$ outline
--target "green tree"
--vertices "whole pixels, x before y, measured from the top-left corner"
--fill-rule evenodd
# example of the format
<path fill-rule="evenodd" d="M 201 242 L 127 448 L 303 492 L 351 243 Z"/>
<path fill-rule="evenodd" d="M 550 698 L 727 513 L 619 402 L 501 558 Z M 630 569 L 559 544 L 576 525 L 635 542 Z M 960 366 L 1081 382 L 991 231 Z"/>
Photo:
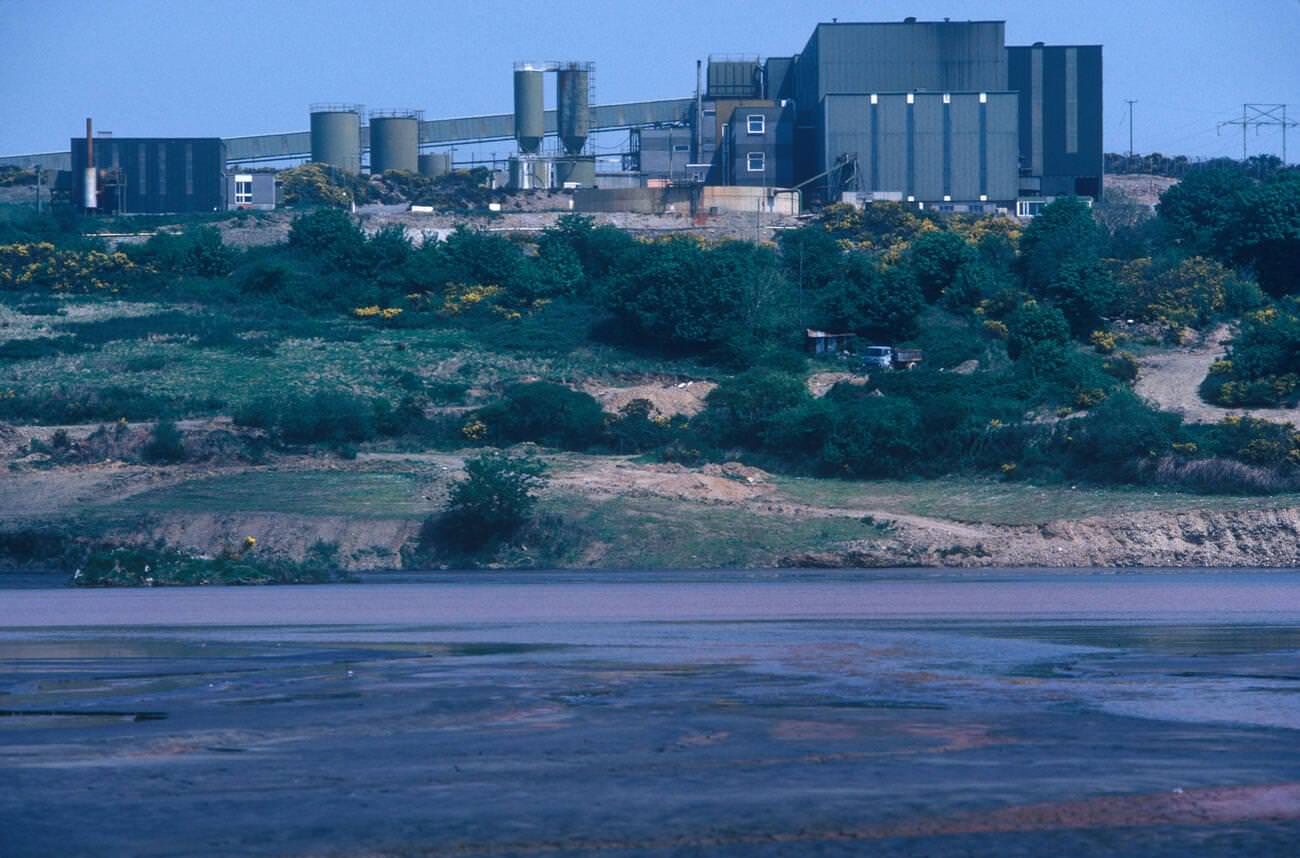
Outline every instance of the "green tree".
<path fill-rule="evenodd" d="M 723 382 L 708 395 L 709 418 L 721 444 L 745 446 L 755 448 L 761 447 L 764 435 L 771 430 L 778 413 L 799 405 L 808 399 L 809 395 L 802 379 L 795 375 L 758 368 L 747 371 Z"/>
<path fill-rule="evenodd" d="M 1013 312 L 1008 319 L 1007 351 L 1012 359 L 1025 362 L 1033 372 L 1048 371 L 1059 366 L 1064 361 L 1066 350 L 1070 341 L 1070 328 L 1068 322 L 1059 309 L 1031 300 L 1026 302 Z"/>
<path fill-rule="evenodd" d="M 937 300 L 952 286 L 963 267 L 976 263 L 979 254 L 959 234 L 943 231 L 934 231 L 921 234 L 911 243 L 903 264 L 909 268 L 913 280 L 921 290 L 927 301 L 932 302 Z"/>
<path fill-rule="evenodd" d="M 1072 333 L 1078 337 L 1084 337 L 1103 326 L 1103 317 L 1116 313 L 1121 307 L 1123 296 L 1117 284 L 1097 260 L 1078 259 L 1068 261 L 1060 266 L 1054 279 L 1044 292 L 1060 309 L 1066 317 Z"/>
<path fill-rule="evenodd" d="M 812 224 L 781 232 L 779 238 L 782 264 L 787 277 L 797 289 L 818 290 L 837 279 L 842 269 L 844 253 L 838 241 L 823 226 Z"/>
<path fill-rule="evenodd" d="M 1293 169 L 1277 174 L 1272 180 L 1257 185 L 1245 192 L 1233 216 L 1220 230 L 1223 249 L 1231 260 L 1253 267 L 1261 288 L 1275 297 L 1300 293 L 1300 170 Z"/>
<path fill-rule="evenodd" d="M 1174 239 L 1190 254 L 1217 255 L 1222 251 L 1221 242 L 1223 232 L 1230 223 L 1238 217 L 1243 197 L 1254 182 L 1234 162 L 1219 162 L 1214 165 L 1191 170 L 1182 181 L 1166 190 L 1161 196 L 1157 209 L 1158 217 L 1170 226 Z"/>
<path fill-rule="evenodd" d="M 527 520 L 536 504 L 535 491 L 544 485 L 545 468 L 539 461 L 526 457 L 512 457 L 499 451 L 487 451 L 464 463 L 465 477 L 453 485 L 438 528 L 444 538 L 463 548 L 479 548 L 491 542 L 509 537 Z"/>
<path fill-rule="evenodd" d="M 1093 217 L 1091 209 L 1079 198 L 1071 196 L 1058 199 L 1043 208 L 1025 229 L 1020 241 L 1020 264 L 1027 288 L 1035 294 L 1043 295 L 1058 278 L 1062 267 L 1069 263 L 1089 263 L 1099 258 L 1104 241 L 1104 233 Z"/>
<path fill-rule="evenodd" d="M 838 332 L 852 331 L 872 338 L 893 341 L 905 339 L 915 331 L 917 319 L 924 306 L 924 296 L 906 268 L 895 268 L 883 273 L 869 254 L 857 252 L 848 254 L 840 277 L 823 288 L 816 297 L 817 318 L 820 326 Z"/>

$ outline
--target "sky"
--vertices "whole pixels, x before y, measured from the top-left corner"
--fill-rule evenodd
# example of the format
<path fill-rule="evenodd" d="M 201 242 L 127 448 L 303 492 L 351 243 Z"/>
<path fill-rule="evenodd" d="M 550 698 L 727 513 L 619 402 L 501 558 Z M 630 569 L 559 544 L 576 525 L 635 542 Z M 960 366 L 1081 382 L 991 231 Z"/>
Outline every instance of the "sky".
<path fill-rule="evenodd" d="M 420 108 L 428 118 L 511 111 L 511 64 L 522 59 L 595 61 L 597 103 L 690 96 L 695 87 L 695 60 L 714 54 L 789 55 L 802 49 L 815 22 L 832 20 L 1004 19 L 1008 44 L 1104 44 L 1106 150 L 1127 151 L 1129 138 L 1127 99 L 1134 99 L 1134 149 L 1203 157 L 1241 154 L 1240 128 L 1215 129 L 1218 121 L 1240 117 L 1243 102 L 1290 102 L 1290 114 L 1300 120 L 1300 0 L 911 0 L 747 0 L 738 3 L 715 0 L 533 0 L 347 0 L 0 0 L 0 155 L 66 150 L 68 139 L 84 131 L 84 116 L 119 136 L 230 136 L 304 130 L 312 101 L 358 102 L 373 108 Z M 1280 153 L 1281 132 L 1275 128 L 1249 134 L 1250 153 Z M 1289 161 L 1300 161 L 1300 127 L 1289 133 Z"/>

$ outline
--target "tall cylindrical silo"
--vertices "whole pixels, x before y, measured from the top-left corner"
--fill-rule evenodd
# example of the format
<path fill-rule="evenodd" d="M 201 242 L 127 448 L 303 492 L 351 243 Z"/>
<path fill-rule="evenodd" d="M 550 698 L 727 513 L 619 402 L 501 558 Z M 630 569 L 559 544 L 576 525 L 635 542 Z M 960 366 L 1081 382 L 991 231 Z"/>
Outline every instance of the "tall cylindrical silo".
<path fill-rule="evenodd" d="M 567 154 L 577 154 L 581 152 L 589 133 L 590 119 L 589 92 L 591 63 L 563 63 L 557 70 L 557 131 Z"/>
<path fill-rule="evenodd" d="M 370 116 L 370 172 L 377 175 L 390 170 L 397 170 L 416 173 L 419 166 L 419 114 L 415 111 L 373 111 Z"/>
<path fill-rule="evenodd" d="M 516 64 L 514 71 L 514 119 L 515 135 L 520 152 L 527 154 L 534 154 L 538 152 L 545 131 L 544 122 L 544 70 L 541 66 L 526 64 Z"/>
<path fill-rule="evenodd" d="M 349 104 L 316 104 L 311 106 L 311 162 L 327 164 L 349 173 L 359 173 L 361 160 L 360 125 L 361 105 Z"/>
<path fill-rule="evenodd" d="M 418 160 L 419 173 L 424 176 L 431 177 L 437 177 L 449 174 L 451 170 L 451 158 L 449 153 L 443 152 L 434 152 L 419 155 Z"/>

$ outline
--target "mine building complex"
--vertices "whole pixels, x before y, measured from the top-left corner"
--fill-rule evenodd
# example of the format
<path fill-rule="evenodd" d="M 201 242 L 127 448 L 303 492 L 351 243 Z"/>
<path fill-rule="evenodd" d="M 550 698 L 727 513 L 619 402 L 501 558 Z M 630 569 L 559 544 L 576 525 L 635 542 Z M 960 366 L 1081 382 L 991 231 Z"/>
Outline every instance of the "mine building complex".
<path fill-rule="evenodd" d="M 944 211 L 1034 214 L 1045 201 L 1064 194 L 1098 199 L 1102 191 L 1102 50 L 1100 45 L 1007 45 L 1002 21 L 919 21 L 909 18 L 899 22 L 818 24 L 798 53 L 782 57 L 715 56 L 696 64 L 697 91 L 677 99 L 597 105 L 594 98 L 595 67 L 589 62 L 518 62 L 514 68 L 512 113 L 431 120 L 415 109 L 369 110 L 350 102 L 311 105 L 309 131 L 234 138 L 73 138 L 68 152 L 0 158 L 0 163 L 67 170 L 73 199 L 90 207 L 142 212 L 209 210 L 274 204 L 274 183 L 252 180 L 255 165 L 310 160 L 350 173 L 402 170 L 436 177 L 470 163 L 454 163 L 455 151 L 498 140 L 513 151 L 490 164 L 498 184 L 518 190 L 607 190 L 610 200 L 634 200 L 638 191 L 684 189 L 753 209 L 781 198 L 794 207 L 827 202 L 891 200 Z M 588 142 L 591 135 L 613 133 L 628 142 L 616 159 L 596 156 Z M 555 110 L 543 106 L 546 87 L 554 86 Z"/>

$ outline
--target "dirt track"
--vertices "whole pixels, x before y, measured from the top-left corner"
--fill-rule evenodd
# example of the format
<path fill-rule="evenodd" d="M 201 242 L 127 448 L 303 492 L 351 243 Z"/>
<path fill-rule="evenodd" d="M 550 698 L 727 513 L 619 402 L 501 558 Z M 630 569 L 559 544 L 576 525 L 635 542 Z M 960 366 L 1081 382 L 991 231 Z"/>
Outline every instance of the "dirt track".
<path fill-rule="evenodd" d="M 1232 332 L 1228 326 L 1222 326 L 1206 336 L 1203 343 L 1188 348 L 1140 357 L 1140 373 L 1135 388 L 1138 394 L 1164 409 L 1181 413 L 1188 422 L 1215 423 L 1230 415 L 1247 415 L 1274 421 L 1283 421 L 1300 424 L 1300 408 L 1280 409 L 1229 409 L 1207 403 L 1199 396 L 1199 388 L 1214 360 L 1224 355 L 1226 341 L 1231 338 Z"/>

